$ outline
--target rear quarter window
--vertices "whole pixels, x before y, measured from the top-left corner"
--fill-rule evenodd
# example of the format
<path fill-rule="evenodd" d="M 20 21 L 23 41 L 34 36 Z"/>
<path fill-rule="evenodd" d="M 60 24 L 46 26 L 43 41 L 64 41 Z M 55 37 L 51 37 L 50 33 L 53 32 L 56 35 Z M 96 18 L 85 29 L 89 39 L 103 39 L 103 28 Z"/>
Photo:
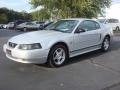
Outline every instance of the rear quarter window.
<path fill-rule="evenodd" d="M 100 29 L 100 27 L 99 23 L 95 22 L 96 21 L 87 20 L 85 21 L 83 21 L 80 25 L 79 27 L 88 31 L 90 31 Z"/>

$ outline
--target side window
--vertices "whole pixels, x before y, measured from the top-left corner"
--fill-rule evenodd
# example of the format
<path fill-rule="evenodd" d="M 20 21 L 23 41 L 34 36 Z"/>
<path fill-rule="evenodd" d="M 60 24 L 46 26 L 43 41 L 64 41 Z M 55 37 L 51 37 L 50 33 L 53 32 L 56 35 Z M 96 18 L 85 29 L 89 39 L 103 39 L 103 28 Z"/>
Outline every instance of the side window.
<path fill-rule="evenodd" d="M 87 21 L 83 21 L 79 26 L 78 28 L 81 29 L 85 29 L 83 30 L 90 31 L 95 30 L 100 28 L 100 26 L 97 22 L 88 20 Z"/>
<path fill-rule="evenodd" d="M 30 25 L 30 23 L 26 23 L 26 25 Z"/>
<path fill-rule="evenodd" d="M 95 22 L 94 21 L 96 28 L 96 29 L 100 29 L 100 27 L 99 23 Z"/>
<path fill-rule="evenodd" d="M 26 25 L 35 25 L 32 23 L 26 23 Z"/>

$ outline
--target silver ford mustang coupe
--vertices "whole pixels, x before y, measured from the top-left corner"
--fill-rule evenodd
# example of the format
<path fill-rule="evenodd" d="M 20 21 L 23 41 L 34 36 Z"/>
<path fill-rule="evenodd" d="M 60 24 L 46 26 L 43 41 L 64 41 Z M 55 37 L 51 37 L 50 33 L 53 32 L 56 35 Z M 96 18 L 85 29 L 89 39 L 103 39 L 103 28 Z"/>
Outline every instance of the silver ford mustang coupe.
<path fill-rule="evenodd" d="M 54 67 L 59 67 L 65 64 L 65 62 L 69 60 L 69 58 L 86 53 L 97 50 L 108 51 L 110 47 L 110 44 L 112 40 L 113 34 L 112 29 L 108 27 L 103 25 L 95 20 L 78 18 L 79 19 L 72 18 L 74 19 L 68 19 L 60 20 L 41 31 L 36 31 L 23 34 L 13 37 L 3 46 L 3 49 L 7 57 L 8 58 L 15 61 L 22 63 L 27 63 L 42 64 L 47 63 L 49 66 Z"/>

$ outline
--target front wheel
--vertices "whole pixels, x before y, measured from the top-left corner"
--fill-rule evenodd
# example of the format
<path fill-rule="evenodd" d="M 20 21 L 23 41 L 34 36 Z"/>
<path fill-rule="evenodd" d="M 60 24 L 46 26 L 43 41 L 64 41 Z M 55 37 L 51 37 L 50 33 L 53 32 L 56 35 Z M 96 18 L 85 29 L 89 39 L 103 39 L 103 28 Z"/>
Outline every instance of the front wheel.
<path fill-rule="evenodd" d="M 65 63 L 68 58 L 68 53 L 66 47 L 62 45 L 57 45 L 53 47 L 50 52 L 48 58 L 48 65 L 51 67 L 59 67 L 65 64 Z"/>
<path fill-rule="evenodd" d="M 109 50 L 110 46 L 110 38 L 109 37 L 105 37 L 102 44 L 101 50 L 105 52 Z"/>

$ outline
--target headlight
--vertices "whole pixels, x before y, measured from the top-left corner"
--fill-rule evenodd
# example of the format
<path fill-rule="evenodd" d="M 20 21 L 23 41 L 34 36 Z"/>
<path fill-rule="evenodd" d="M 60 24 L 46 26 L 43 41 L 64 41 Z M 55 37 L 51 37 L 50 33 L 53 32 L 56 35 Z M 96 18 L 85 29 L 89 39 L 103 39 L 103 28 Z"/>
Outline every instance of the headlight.
<path fill-rule="evenodd" d="M 34 43 L 36 44 L 21 44 L 19 45 L 19 49 L 26 50 L 39 49 L 41 49 L 42 48 L 40 44 L 38 43 Z"/>

